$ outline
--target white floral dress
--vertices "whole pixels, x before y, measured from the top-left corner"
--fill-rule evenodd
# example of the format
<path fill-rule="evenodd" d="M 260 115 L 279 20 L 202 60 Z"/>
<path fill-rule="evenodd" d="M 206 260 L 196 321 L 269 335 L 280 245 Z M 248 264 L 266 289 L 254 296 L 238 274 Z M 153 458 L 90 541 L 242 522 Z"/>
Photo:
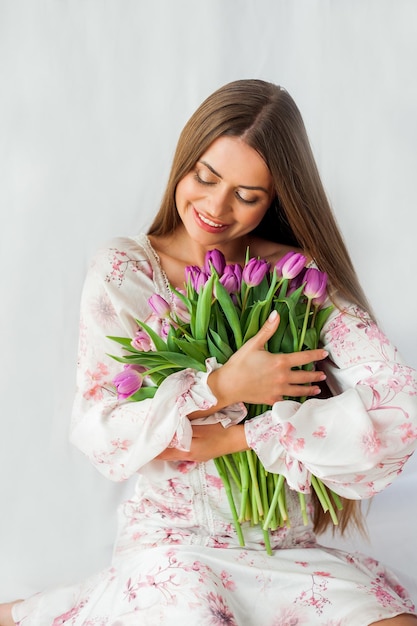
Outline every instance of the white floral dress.
<path fill-rule="evenodd" d="M 77 585 L 37 594 L 14 607 L 14 620 L 22 626 L 177 626 L 184 623 L 202 626 L 315 626 L 363 626 L 377 620 L 416 610 L 403 587 L 385 567 L 369 557 L 319 546 L 311 525 L 303 526 L 296 493 L 289 489 L 288 502 L 291 524 L 272 533 L 273 557 L 266 554 L 261 530 L 245 527 L 245 548 L 239 546 L 223 487 L 213 462 L 203 463 L 153 461 L 154 457 L 172 443 L 187 450 L 192 431 L 187 414 L 213 405 L 215 401 L 206 383 L 207 373 L 187 370 L 167 378 L 153 398 L 139 402 L 119 402 L 110 383 L 122 365 L 105 355 L 119 350 L 106 336 L 135 336 L 137 318 L 153 323 L 147 301 L 155 291 L 171 302 L 170 286 L 146 235 L 134 237 L 116 239 L 96 254 L 86 279 L 82 298 L 77 395 L 74 406 L 71 439 L 110 480 L 119 481 L 137 475 L 135 493 L 120 507 L 118 534 L 110 567 Z M 325 326 L 321 341 L 330 354 L 325 364 L 327 380 L 334 396 L 325 400 L 314 398 L 302 404 L 292 401 L 277 402 L 269 412 L 244 423 L 248 442 L 270 471 L 284 474 L 290 486 L 308 493 L 311 472 L 340 495 L 354 499 L 368 498 L 391 483 L 417 445 L 417 373 L 403 363 L 397 351 L 367 315 L 353 306 L 346 312 L 334 311 Z M 233 405 L 212 417 L 226 425 L 240 421 L 245 414 L 243 405 Z"/>

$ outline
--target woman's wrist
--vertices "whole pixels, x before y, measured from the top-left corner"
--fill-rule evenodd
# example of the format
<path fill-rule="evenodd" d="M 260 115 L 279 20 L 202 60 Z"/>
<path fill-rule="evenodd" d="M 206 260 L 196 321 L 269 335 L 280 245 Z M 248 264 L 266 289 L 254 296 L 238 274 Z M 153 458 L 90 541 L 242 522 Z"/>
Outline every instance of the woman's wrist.
<path fill-rule="evenodd" d="M 239 399 L 233 397 L 233 385 L 231 385 L 229 380 L 226 380 L 225 372 L 226 374 L 225 366 L 224 366 L 211 372 L 207 378 L 207 384 L 211 392 L 215 397 L 217 401 L 215 409 L 220 410 L 225 407 L 235 403 L 239 401 Z"/>
<path fill-rule="evenodd" d="M 226 429 L 228 436 L 228 448 L 230 448 L 227 453 L 232 453 L 245 451 L 250 449 L 246 437 L 245 429 L 243 424 L 239 424 L 237 425 L 231 426 Z"/>

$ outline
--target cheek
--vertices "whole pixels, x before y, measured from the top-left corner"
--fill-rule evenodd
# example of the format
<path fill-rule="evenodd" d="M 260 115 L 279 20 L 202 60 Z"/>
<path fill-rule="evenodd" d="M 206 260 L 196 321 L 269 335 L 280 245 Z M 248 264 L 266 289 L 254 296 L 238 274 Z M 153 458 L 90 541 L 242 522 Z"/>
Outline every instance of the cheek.
<path fill-rule="evenodd" d="M 261 209 L 261 210 L 248 213 L 248 212 L 243 213 L 240 222 L 252 228 L 254 228 L 259 224 L 263 218 L 265 214 L 267 209 Z"/>
<path fill-rule="evenodd" d="M 181 180 L 178 184 L 176 188 L 175 197 L 175 201 L 178 207 L 178 202 L 180 205 L 184 202 L 193 197 L 194 193 L 194 185 L 192 180 L 187 176 Z"/>

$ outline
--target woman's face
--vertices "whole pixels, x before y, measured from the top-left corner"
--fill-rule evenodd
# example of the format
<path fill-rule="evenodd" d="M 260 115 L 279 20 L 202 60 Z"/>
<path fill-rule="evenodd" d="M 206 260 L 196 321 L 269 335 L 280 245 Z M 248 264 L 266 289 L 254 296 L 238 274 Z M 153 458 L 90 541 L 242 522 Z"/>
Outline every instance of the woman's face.
<path fill-rule="evenodd" d="M 177 209 L 186 230 L 191 239 L 205 246 L 219 245 L 241 237 L 252 231 L 261 221 L 274 196 L 273 183 L 269 169 L 260 155 L 240 138 L 223 136 L 214 141 L 198 161 L 193 169 L 178 183 L 175 197 Z"/>

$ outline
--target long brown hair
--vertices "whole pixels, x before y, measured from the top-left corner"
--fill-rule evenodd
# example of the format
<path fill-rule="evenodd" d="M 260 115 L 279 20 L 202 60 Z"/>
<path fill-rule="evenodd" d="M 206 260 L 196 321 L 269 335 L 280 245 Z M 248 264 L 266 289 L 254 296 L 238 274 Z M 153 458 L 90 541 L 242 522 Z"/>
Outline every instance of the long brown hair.
<path fill-rule="evenodd" d="M 200 157 L 219 136 L 233 136 L 241 138 L 261 155 L 270 170 L 275 188 L 275 197 L 254 233 L 268 240 L 298 246 L 314 260 L 319 268 L 327 273 L 331 294 L 343 297 L 371 313 L 370 306 L 360 285 L 322 184 L 301 114 L 293 99 L 284 88 L 261 80 L 252 79 L 234 81 L 222 87 L 209 96 L 199 107 L 186 124 L 179 138 L 167 186 L 158 212 L 148 231 L 151 235 L 162 236 L 173 232 L 181 223 L 175 204 L 175 190 L 180 180 L 192 170 Z M 344 508 L 340 515 L 340 529 L 342 534 L 350 522 L 362 529 L 360 509 L 355 501 L 344 500 Z M 324 531 L 331 521 L 322 511 L 321 506 L 315 506 L 314 526 L 317 532 Z"/>

